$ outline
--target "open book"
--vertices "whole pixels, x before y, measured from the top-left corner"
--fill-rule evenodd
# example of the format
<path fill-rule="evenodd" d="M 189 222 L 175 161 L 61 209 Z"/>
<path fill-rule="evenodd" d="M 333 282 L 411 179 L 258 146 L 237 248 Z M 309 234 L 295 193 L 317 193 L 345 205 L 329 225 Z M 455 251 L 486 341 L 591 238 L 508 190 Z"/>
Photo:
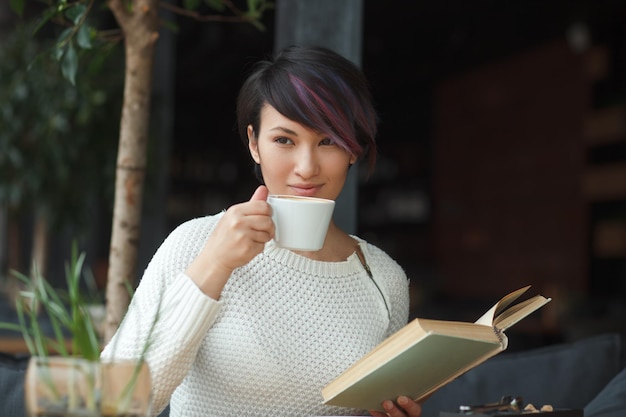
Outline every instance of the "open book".
<path fill-rule="evenodd" d="M 444 385 L 507 348 L 508 340 L 504 331 L 552 300 L 538 295 L 513 305 L 511 304 L 531 287 L 527 286 L 506 295 L 474 323 L 416 318 L 389 337 L 322 389 L 322 395 L 325 404 L 371 410 L 382 410 L 381 402 L 387 399 L 395 400 L 399 395 L 405 395 L 419 401 Z"/>

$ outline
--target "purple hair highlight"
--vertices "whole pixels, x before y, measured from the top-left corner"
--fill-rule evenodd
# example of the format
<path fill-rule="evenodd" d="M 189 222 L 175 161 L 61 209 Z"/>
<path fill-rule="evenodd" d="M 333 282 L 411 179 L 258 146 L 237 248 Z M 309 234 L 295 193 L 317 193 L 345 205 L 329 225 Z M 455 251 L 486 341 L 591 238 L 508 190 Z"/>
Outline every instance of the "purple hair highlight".
<path fill-rule="evenodd" d="M 307 110 L 302 116 L 307 121 L 307 125 L 327 134 L 336 144 L 352 155 L 360 156 L 363 152 L 363 148 L 358 142 L 352 121 L 354 108 L 358 110 L 360 106 L 355 104 L 351 92 L 338 80 L 348 102 L 341 106 L 342 103 L 335 103 L 322 97 L 325 90 L 322 88 L 317 92 L 307 85 L 300 79 L 292 74 L 288 75 L 299 99 Z"/>

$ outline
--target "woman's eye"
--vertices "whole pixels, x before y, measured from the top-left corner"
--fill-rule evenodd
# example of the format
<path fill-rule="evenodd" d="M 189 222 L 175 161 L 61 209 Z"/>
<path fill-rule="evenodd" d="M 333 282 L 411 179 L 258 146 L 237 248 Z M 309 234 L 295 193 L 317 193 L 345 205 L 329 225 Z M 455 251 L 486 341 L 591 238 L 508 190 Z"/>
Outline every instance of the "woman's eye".
<path fill-rule="evenodd" d="M 290 139 L 286 137 L 278 137 L 274 139 L 275 142 L 281 144 L 288 144 L 292 143 L 291 139 Z"/>
<path fill-rule="evenodd" d="M 320 141 L 320 145 L 326 146 L 330 145 L 334 145 L 334 141 L 330 138 L 324 138 L 324 139 Z"/>

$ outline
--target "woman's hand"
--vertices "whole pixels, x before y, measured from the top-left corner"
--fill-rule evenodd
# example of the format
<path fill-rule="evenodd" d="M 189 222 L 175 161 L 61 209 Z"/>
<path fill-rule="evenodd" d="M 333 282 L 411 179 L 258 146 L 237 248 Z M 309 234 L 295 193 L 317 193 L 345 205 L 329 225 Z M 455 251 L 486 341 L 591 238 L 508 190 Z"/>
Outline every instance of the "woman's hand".
<path fill-rule="evenodd" d="M 420 417 L 422 412 L 421 405 L 408 397 L 404 396 L 399 396 L 394 404 L 392 400 L 387 400 L 382 403 L 383 408 L 385 409 L 386 413 L 378 411 L 371 410 L 370 413 L 373 417 Z"/>
<path fill-rule="evenodd" d="M 214 299 L 218 299 L 225 284 L 234 269 L 246 264 L 257 255 L 263 251 L 265 243 L 273 238 L 275 231 L 271 216 L 271 208 L 267 202 L 268 189 L 264 186 L 259 186 L 249 201 L 231 206 L 219 221 L 197 258 L 191 263 L 186 272 L 194 281 L 202 291 Z"/>

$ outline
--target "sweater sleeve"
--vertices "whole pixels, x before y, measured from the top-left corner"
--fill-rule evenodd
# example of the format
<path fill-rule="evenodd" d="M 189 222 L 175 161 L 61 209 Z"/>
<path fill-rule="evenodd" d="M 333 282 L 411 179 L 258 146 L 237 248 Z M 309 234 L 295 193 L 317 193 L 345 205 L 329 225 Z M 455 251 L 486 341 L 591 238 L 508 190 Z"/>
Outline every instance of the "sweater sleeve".
<path fill-rule="evenodd" d="M 221 303 L 205 295 L 183 271 L 199 252 L 207 238 L 214 222 L 209 218 L 191 220 L 180 226 L 170 234 L 156 252 L 145 271 L 124 318 L 118 330 L 102 352 L 101 359 L 135 359 L 145 355 L 151 374 L 153 397 L 153 412 L 156 416 L 168 403 L 171 395 L 188 373 L 207 331 L 214 323 L 221 307 Z"/>

